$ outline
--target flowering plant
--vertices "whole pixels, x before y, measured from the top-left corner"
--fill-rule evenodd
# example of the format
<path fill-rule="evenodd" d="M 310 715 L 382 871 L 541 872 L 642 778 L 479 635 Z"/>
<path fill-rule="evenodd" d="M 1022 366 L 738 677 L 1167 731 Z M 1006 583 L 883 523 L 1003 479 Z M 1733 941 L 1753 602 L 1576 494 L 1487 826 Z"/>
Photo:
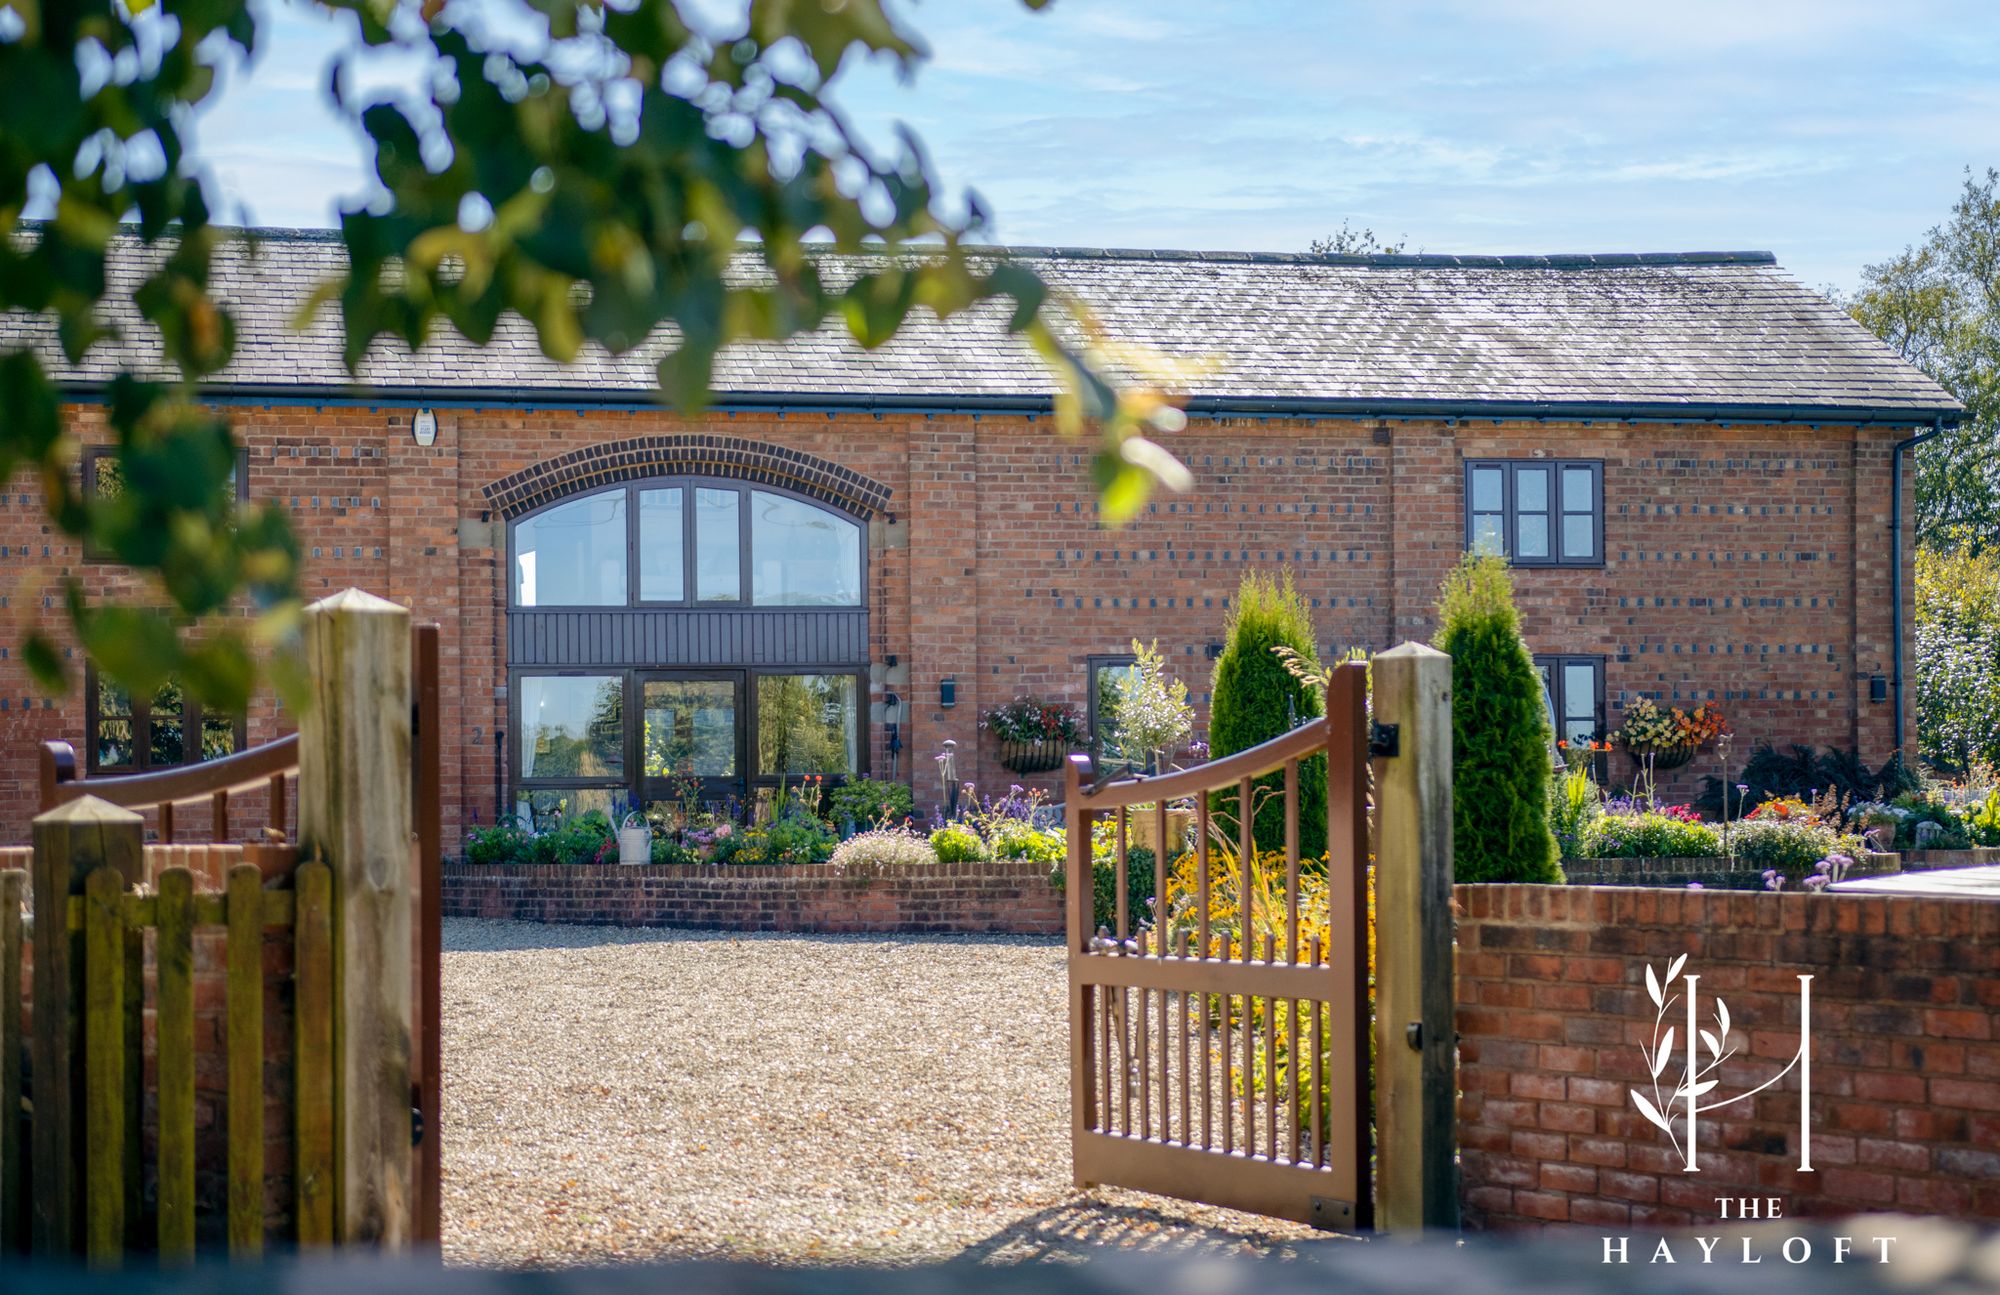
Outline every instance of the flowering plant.
<path fill-rule="evenodd" d="M 1626 708 L 1624 725 L 1612 736 L 1637 757 L 1652 753 L 1693 753 L 1722 735 L 1727 725 L 1719 707 L 1704 702 L 1690 711 L 1675 707 L 1663 707 L 1642 696 Z"/>
<path fill-rule="evenodd" d="M 992 732 L 1003 741 L 1028 743 L 1050 741 L 1078 747 L 1086 740 L 1087 725 L 1077 709 L 1066 703 L 1050 701 L 1030 696 L 1022 696 L 985 712 L 980 717 L 980 726 Z"/>

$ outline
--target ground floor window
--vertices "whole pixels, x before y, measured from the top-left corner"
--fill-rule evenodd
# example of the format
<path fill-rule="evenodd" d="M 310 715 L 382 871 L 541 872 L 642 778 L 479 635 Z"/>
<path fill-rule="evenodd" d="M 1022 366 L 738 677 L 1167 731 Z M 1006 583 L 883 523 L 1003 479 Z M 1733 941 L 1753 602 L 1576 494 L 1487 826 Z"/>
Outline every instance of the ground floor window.
<path fill-rule="evenodd" d="M 1088 657 L 1088 697 L 1087 716 L 1091 737 L 1091 753 L 1094 768 L 1100 775 L 1113 770 L 1126 771 L 1143 768 L 1144 757 L 1136 759 L 1126 751 L 1118 733 L 1116 720 L 1118 701 L 1131 680 L 1136 667 L 1135 658 L 1129 654 L 1105 654 Z"/>
<path fill-rule="evenodd" d="M 149 694 L 135 695 L 99 675 L 93 665 L 86 665 L 85 690 L 87 771 L 90 775 L 132 773 L 198 763 L 234 753 L 244 747 L 244 722 L 241 716 L 209 713 L 194 699 L 186 696 L 177 682 L 169 681 Z"/>
<path fill-rule="evenodd" d="M 1541 655 L 1534 658 L 1543 682 L 1553 729 L 1557 738 L 1573 746 L 1603 739 L 1605 728 L 1604 658 L 1592 655 Z"/>
<path fill-rule="evenodd" d="M 556 818 L 597 810 L 615 818 L 660 802 L 752 805 L 769 800 L 783 782 L 814 774 L 838 781 L 868 771 L 862 669 L 837 670 L 676 669 L 672 670 L 516 671 L 513 693 L 513 816 L 527 826 L 545 826 Z"/>

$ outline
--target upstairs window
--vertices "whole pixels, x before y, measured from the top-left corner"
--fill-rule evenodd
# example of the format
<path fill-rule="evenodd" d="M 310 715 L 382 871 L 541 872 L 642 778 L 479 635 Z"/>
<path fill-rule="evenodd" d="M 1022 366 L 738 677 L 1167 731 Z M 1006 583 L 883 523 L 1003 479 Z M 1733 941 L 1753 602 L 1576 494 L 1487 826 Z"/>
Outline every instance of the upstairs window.
<path fill-rule="evenodd" d="M 1593 461 L 1520 460 L 1471 460 L 1466 463 L 1466 546 L 1470 551 L 1504 556 L 1517 566 L 1598 566 L 1603 564 L 1602 462 Z"/>
<path fill-rule="evenodd" d="M 722 482 L 677 480 L 622 486 L 565 500 L 516 521 L 512 529 L 513 606 L 521 608 L 629 606 L 722 608 L 727 607 L 859 607 L 863 605 L 862 527 L 853 517 L 781 492 Z"/>

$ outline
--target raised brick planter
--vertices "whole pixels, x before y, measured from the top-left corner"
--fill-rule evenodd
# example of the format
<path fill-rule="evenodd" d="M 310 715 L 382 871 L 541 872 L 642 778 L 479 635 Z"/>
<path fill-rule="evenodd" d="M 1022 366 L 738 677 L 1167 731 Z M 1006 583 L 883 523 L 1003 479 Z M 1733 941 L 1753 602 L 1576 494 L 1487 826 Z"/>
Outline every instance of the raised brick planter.
<path fill-rule="evenodd" d="M 1711 889 L 1763 890 L 1763 868 L 1739 864 L 1726 857 L 1623 857 L 1575 859 L 1563 862 L 1565 877 L 1571 885 L 1682 887 L 1694 882 Z M 1863 853 L 1845 875 L 1851 877 L 1887 874 L 1902 871 L 1907 857 L 1894 854 Z M 1971 866 L 1969 862 L 1957 864 L 1927 864 L 1931 867 Z M 1970 852 L 1933 852 L 1962 854 Z"/>
<path fill-rule="evenodd" d="M 578 924 L 829 933 L 1004 934 L 1060 935 L 1063 929 L 1062 901 L 1045 863 L 997 862 L 898 867 L 764 866 L 477 865 L 447 862 L 443 870 L 444 915 Z"/>

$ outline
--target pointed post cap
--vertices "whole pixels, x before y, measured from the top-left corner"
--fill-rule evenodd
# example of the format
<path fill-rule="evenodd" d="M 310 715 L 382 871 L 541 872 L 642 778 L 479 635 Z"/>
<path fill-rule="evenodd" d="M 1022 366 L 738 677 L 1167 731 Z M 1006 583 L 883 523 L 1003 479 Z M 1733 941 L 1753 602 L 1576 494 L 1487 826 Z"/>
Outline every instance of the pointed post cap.
<path fill-rule="evenodd" d="M 1428 645 L 1407 640 L 1394 647 L 1376 654 L 1375 660 L 1411 658 L 1417 659 L 1438 658 L 1448 658 L 1448 654 Z"/>
<path fill-rule="evenodd" d="M 358 612 L 372 614 L 391 613 L 408 614 L 408 608 L 360 589 L 351 587 L 310 604 L 306 610 L 310 613 Z"/>
<path fill-rule="evenodd" d="M 36 816 L 31 822 L 38 825 L 95 824 L 144 824 L 143 814 L 117 806 L 97 796 L 87 794 L 66 802 Z"/>

